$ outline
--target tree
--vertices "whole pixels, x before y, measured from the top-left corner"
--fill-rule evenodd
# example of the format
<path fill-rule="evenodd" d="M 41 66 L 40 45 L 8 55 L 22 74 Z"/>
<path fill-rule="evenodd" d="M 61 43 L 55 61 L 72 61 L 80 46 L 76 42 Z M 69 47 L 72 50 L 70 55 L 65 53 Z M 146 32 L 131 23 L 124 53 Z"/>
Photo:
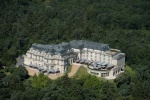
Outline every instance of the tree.
<path fill-rule="evenodd" d="M 132 94 L 135 99 L 143 99 L 147 100 L 150 99 L 150 89 L 149 91 L 150 86 L 149 81 L 150 83 L 150 73 L 149 66 L 142 66 L 142 67 L 138 69 L 136 74 L 133 78 L 132 90 Z"/>
<path fill-rule="evenodd" d="M 0 60 L 0 69 L 2 69 L 2 64 Z"/>
<path fill-rule="evenodd" d="M 102 81 L 99 80 L 96 76 L 88 75 L 86 78 L 86 79 L 83 86 L 90 89 L 97 90 L 101 89 Z"/>
<path fill-rule="evenodd" d="M 6 75 L 4 72 L 0 72 L 0 80 L 2 80 Z"/>
<path fill-rule="evenodd" d="M 99 94 L 99 99 L 102 100 L 115 100 L 117 97 L 118 95 L 117 88 L 114 86 L 115 85 L 107 81 L 105 82 L 103 82 L 101 90 Z"/>
<path fill-rule="evenodd" d="M 56 80 L 56 82 L 55 83 L 59 86 L 64 88 L 65 89 L 69 88 L 70 83 L 71 85 L 71 80 L 66 73 L 65 75 L 60 78 L 61 79 Z"/>
<path fill-rule="evenodd" d="M 47 77 L 49 76 L 46 76 L 42 73 L 41 73 L 37 76 L 33 76 L 33 80 L 31 82 L 33 87 L 39 89 L 47 87 L 51 82 L 51 80 Z"/>
<path fill-rule="evenodd" d="M 23 99 L 23 95 L 22 91 L 18 91 L 20 92 L 14 92 L 11 96 L 11 100 L 22 100 Z"/>
<path fill-rule="evenodd" d="M 29 77 L 28 72 L 25 68 L 24 66 L 20 65 L 19 67 L 14 70 L 13 74 L 18 75 L 20 76 L 21 80 L 27 79 Z"/>
<path fill-rule="evenodd" d="M 21 81 L 20 77 L 16 75 L 7 75 L 7 76 L 3 78 L 3 82 L 4 86 L 9 88 L 13 90 L 24 90 L 24 87 L 22 82 Z"/>

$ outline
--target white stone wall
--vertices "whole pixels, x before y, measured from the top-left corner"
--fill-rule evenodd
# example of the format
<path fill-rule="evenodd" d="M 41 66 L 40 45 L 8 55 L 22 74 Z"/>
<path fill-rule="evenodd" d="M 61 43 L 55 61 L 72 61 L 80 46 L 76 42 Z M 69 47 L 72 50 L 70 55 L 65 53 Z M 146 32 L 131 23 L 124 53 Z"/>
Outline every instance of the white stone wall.
<path fill-rule="evenodd" d="M 81 50 L 77 49 L 72 48 L 73 52 L 78 53 L 77 57 L 79 58 L 77 59 L 81 59 L 80 56 L 80 51 Z"/>
<path fill-rule="evenodd" d="M 100 70 L 102 71 L 88 69 L 88 73 L 94 75 L 99 76 L 97 77 L 105 77 L 103 78 L 107 77 L 110 77 L 111 75 L 111 70 Z M 102 75 L 103 75 L 104 76 L 102 76 Z"/>
<path fill-rule="evenodd" d="M 64 66 L 65 68 L 64 64 L 64 60 L 62 60 L 63 58 L 60 54 L 56 55 L 47 54 L 43 51 L 35 50 L 32 48 L 30 48 L 27 52 L 24 58 L 24 64 L 27 65 L 33 64 L 34 65 L 39 65 L 45 68 L 46 70 L 47 68 L 50 69 L 50 66 L 45 65 L 45 63 L 50 64 L 54 64 L 55 66 L 54 65 L 54 70 L 58 69 L 58 67 L 61 73 L 65 73 L 65 69 Z M 71 63 L 72 63 L 72 60 L 74 59 L 71 58 L 67 60 Z M 80 52 L 78 56 L 80 57 Z M 79 50 L 76 51 L 79 52 Z"/>
<path fill-rule="evenodd" d="M 95 76 L 101 77 L 101 74 L 104 73 L 108 73 L 108 77 L 107 75 L 106 78 L 111 79 L 115 78 L 121 71 L 121 69 L 124 69 L 125 63 L 125 57 L 121 59 L 115 59 L 116 56 L 120 54 L 121 54 L 119 50 L 113 49 L 114 50 L 118 51 L 112 55 L 110 51 L 109 54 L 106 50 L 106 52 L 99 50 L 91 49 L 87 48 L 83 48 L 81 52 L 80 49 L 78 49 L 72 48 L 73 52 L 77 53 L 78 60 L 79 59 L 86 59 L 92 61 L 104 62 L 109 64 L 113 64 L 115 67 L 111 70 L 100 71 L 90 70 L 88 70 L 89 73 L 93 72 L 91 73 L 99 73 Z M 60 72 L 63 73 L 65 72 L 66 68 L 64 60 L 64 59 L 65 58 L 58 54 L 59 55 L 54 55 L 48 54 L 43 50 L 44 51 L 40 51 L 37 49 L 35 50 L 31 47 L 27 52 L 25 57 L 24 58 L 24 64 L 29 65 L 31 65 L 29 64 L 44 66 L 42 67 L 46 68 L 48 67 L 50 70 L 50 66 L 47 66 L 46 67 L 45 63 L 51 64 L 55 64 L 54 69 L 58 69 L 59 67 Z M 66 60 L 71 64 L 73 60 L 73 58 L 70 58 Z M 64 55 L 67 56 L 71 56 L 69 55 Z"/>
<path fill-rule="evenodd" d="M 82 58 L 80 59 L 87 59 L 91 61 L 94 60 L 92 61 L 97 61 L 104 62 L 109 64 L 113 64 L 115 67 L 113 69 L 109 70 L 98 71 L 96 70 L 90 70 L 89 68 L 88 73 L 93 74 L 94 74 L 99 77 L 103 77 L 101 75 L 103 72 L 104 76 L 106 75 L 105 79 L 106 78 L 108 79 L 112 79 L 116 78 L 116 77 L 120 72 L 121 74 L 121 69 L 124 69 L 125 63 L 125 57 L 121 59 L 112 59 L 114 58 L 112 57 L 117 55 L 121 53 L 115 53 L 117 54 L 115 55 L 111 56 L 113 55 L 111 53 L 107 53 L 103 51 L 90 49 L 86 48 L 83 48 Z M 73 50 L 77 52 L 80 53 L 80 50 L 78 49 Z M 117 51 L 119 52 L 119 50 Z"/>
<path fill-rule="evenodd" d="M 113 62 L 112 63 L 113 65 L 117 65 L 117 60 L 115 59 L 111 61 Z"/>
<path fill-rule="evenodd" d="M 110 63 L 111 65 L 112 61 L 112 56 L 107 54 L 104 54 L 106 53 L 99 50 L 96 50 L 84 48 L 83 51 L 82 55 L 82 59 L 86 59 L 90 60 L 103 62 Z"/>
<path fill-rule="evenodd" d="M 107 54 L 104 54 L 106 53 L 99 50 L 96 50 L 84 48 L 83 50 L 82 57 L 83 59 L 87 59 L 90 60 L 103 62 L 110 63 L 111 65 L 112 61 L 112 56 Z"/>

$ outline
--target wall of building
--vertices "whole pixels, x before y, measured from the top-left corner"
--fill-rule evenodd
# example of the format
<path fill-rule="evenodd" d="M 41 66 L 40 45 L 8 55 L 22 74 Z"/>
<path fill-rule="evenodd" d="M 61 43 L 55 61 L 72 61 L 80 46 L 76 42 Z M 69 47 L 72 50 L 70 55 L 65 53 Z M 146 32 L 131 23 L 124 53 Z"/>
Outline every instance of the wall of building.
<path fill-rule="evenodd" d="M 52 67 L 45 65 L 48 64 L 54 64 L 54 70 L 59 69 L 61 73 L 63 73 L 65 72 L 68 65 L 73 63 L 73 60 L 80 59 L 85 59 L 90 61 L 99 62 L 104 62 L 108 64 L 113 64 L 115 67 L 110 70 L 96 71 L 98 70 L 90 70 L 89 68 L 88 72 L 91 74 L 94 74 L 99 77 L 106 77 L 112 79 L 110 78 L 114 78 L 122 71 L 120 70 L 124 69 L 125 63 L 125 57 L 123 57 L 119 59 L 119 55 L 121 54 L 125 55 L 119 51 L 121 50 L 119 50 L 115 49 L 104 51 L 100 49 L 82 48 L 79 49 L 75 48 L 68 48 L 63 50 L 66 50 L 66 54 L 65 55 L 57 54 L 51 54 L 51 51 L 49 52 L 48 53 L 44 50 L 46 49 L 39 48 L 41 49 L 32 47 L 27 51 L 25 58 L 24 56 L 24 64 L 28 65 L 32 64 L 35 65 L 39 65 L 45 68 L 45 69 L 49 69 Z M 77 58 L 74 58 L 70 52 L 76 53 L 77 54 Z M 65 45 L 67 45 L 66 43 Z M 49 49 L 51 50 L 51 48 Z"/>
<path fill-rule="evenodd" d="M 88 73 L 94 75 L 95 75 L 99 77 L 109 77 L 111 75 L 110 71 L 112 70 L 102 70 L 104 71 L 100 70 L 102 71 L 88 69 Z"/>
<path fill-rule="evenodd" d="M 61 56 L 60 54 L 56 55 L 54 55 L 48 54 L 44 52 L 39 51 L 37 50 L 39 49 L 35 50 L 32 48 L 30 48 L 27 52 L 25 57 L 24 58 L 24 64 L 27 65 L 32 65 L 30 64 L 35 65 L 39 65 L 43 67 L 45 69 L 51 69 L 51 67 L 46 65 L 47 64 L 54 64 L 55 66 L 54 65 L 54 70 L 59 69 L 61 73 L 65 73 L 66 69 L 66 68 L 69 64 L 73 63 L 73 58 L 69 58 L 65 60 L 64 57 L 69 56 L 67 55 Z M 80 54 L 79 55 L 80 57 Z"/>

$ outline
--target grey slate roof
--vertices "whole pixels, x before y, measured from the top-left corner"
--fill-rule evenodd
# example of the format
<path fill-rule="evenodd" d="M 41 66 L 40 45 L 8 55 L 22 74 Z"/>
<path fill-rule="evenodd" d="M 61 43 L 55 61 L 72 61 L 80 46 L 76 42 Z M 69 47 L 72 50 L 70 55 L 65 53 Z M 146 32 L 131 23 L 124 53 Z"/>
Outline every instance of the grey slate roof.
<path fill-rule="evenodd" d="M 107 44 L 105 44 L 94 42 L 83 40 L 74 40 L 69 42 L 72 48 L 78 48 L 76 49 L 84 48 L 88 48 L 98 50 L 104 51 L 109 50 L 109 45 Z"/>
<path fill-rule="evenodd" d="M 104 51 L 109 50 L 109 45 L 107 44 L 98 43 L 89 41 L 81 40 L 72 40 L 74 41 L 70 41 L 68 44 L 67 42 L 63 42 L 59 44 L 46 44 L 48 45 L 36 44 L 37 43 L 32 44 L 32 47 L 36 49 L 37 49 L 42 52 L 43 51 L 47 52 L 45 53 L 54 54 L 62 54 L 66 53 L 68 49 L 74 48 L 78 49 L 87 48 L 98 50 Z"/>
<path fill-rule="evenodd" d="M 120 55 L 116 55 L 113 59 L 117 59 L 118 60 L 124 58 L 126 56 L 123 54 L 118 54 Z"/>

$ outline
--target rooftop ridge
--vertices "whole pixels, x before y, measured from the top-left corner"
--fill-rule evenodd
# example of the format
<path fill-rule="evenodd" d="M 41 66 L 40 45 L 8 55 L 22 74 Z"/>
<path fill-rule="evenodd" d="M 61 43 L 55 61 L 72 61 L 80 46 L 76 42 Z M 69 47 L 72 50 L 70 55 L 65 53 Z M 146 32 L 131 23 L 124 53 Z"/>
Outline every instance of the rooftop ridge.
<path fill-rule="evenodd" d="M 41 48 L 46 49 L 52 49 L 52 48 L 56 50 L 57 51 L 63 50 L 62 51 L 65 49 L 70 48 L 85 48 L 83 47 L 88 48 L 95 49 L 104 51 L 109 50 L 109 45 L 107 44 L 94 42 L 86 40 L 73 40 L 69 42 L 64 42 L 57 44 L 41 44 L 35 43 L 31 45 L 34 47 L 40 48 L 43 49 Z M 58 50 L 59 49 L 61 50 Z"/>

